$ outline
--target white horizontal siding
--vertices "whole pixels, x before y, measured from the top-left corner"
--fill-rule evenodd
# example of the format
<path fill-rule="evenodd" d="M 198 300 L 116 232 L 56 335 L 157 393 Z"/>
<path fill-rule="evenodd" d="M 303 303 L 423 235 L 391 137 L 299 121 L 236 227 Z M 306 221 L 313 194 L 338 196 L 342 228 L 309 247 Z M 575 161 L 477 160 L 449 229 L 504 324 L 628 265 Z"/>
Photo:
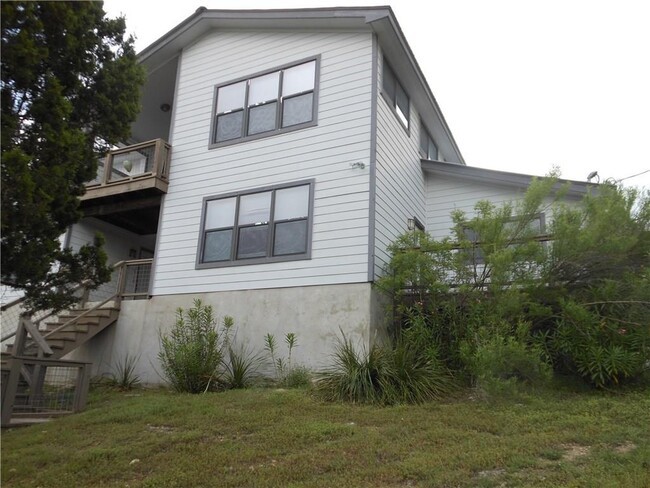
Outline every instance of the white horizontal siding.
<path fill-rule="evenodd" d="M 463 211 L 469 220 L 477 215 L 474 208 L 479 201 L 486 200 L 498 207 L 505 203 L 510 202 L 515 204 L 523 198 L 526 189 L 471 180 L 446 176 L 440 176 L 433 174 L 426 174 L 426 231 L 437 240 L 451 235 L 452 222 L 451 213 L 457 210 Z M 544 210 L 547 226 L 552 218 L 552 198 L 546 198 L 546 206 Z M 570 199 L 575 203 L 575 198 Z"/>
<path fill-rule="evenodd" d="M 104 250 L 108 257 L 108 263 L 112 264 L 119 261 L 129 259 L 129 254 L 131 250 L 135 250 L 137 259 L 141 247 L 153 251 L 155 244 L 155 235 L 150 235 L 142 236 L 131 232 L 95 218 L 85 218 L 72 226 L 69 244 L 69 246 L 74 252 L 78 252 L 83 245 L 92 244 L 97 233 L 101 233 L 105 238 Z"/>
<path fill-rule="evenodd" d="M 173 146 L 169 190 L 164 201 L 156 261 L 153 293 L 157 295 L 358 282 L 367 281 L 368 246 L 369 172 L 351 167 L 356 162 L 369 163 L 371 90 L 372 42 L 370 33 L 225 31 L 214 31 L 184 50 L 181 58 L 171 142 Z M 195 270 L 198 241 L 201 234 L 200 223 L 202 202 L 205 197 L 307 179 L 316 179 L 312 239 L 312 259 L 308 260 Z M 215 85 L 223 83 L 317 55 L 321 56 L 318 105 L 318 126 L 215 149 L 208 149 Z"/>
<path fill-rule="evenodd" d="M 423 222 L 425 218 L 424 178 L 420 163 L 419 146 L 419 116 L 411 100 L 410 109 L 410 127 L 407 131 L 392 108 L 382 95 L 382 69 L 383 57 L 380 51 L 378 67 L 377 146 L 376 156 L 375 223 L 375 277 L 380 276 L 389 259 L 387 248 L 396 238 L 407 230 L 407 220 L 415 216 Z"/>

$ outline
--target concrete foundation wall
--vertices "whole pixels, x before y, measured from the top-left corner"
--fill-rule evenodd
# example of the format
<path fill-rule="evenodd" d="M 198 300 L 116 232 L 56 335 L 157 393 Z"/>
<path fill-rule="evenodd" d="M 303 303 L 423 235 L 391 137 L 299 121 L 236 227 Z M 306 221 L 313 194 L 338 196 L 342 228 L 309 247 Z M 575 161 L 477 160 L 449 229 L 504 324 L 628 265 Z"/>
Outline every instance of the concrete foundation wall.
<path fill-rule="evenodd" d="M 225 314 L 234 317 L 236 330 L 236 343 L 244 345 L 253 351 L 262 352 L 264 347 L 264 336 L 268 333 L 275 335 L 279 357 L 286 356 L 285 335 L 290 332 L 296 333 L 298 346 L 293 351 L 293 364 L 306 366 L 311 369 L 318 369 L 331 364 L 330 355 L 342 332 L 359 346 L 367 348 L 372 341 L 383 340 L 384 332 L 382 309 L 377 294 L 368 283 L 256 290 L 233 291 L 183 295 L 155 296 L 149 300 L 123 301 L 118 323 L 108 328 L 69 356 L 70 359 L 93 361 L 93 375 L 108 374 L 128 354 L 139 357 L 137 372 L 144 383 L 154 384 L 163 382 L 157 357 L 159 350 L 159 333 L 169 331 L 174 323 L 177 307 L 191 308 L 196 297 L 213 307 L 215 315 L 220 321 Z"/>

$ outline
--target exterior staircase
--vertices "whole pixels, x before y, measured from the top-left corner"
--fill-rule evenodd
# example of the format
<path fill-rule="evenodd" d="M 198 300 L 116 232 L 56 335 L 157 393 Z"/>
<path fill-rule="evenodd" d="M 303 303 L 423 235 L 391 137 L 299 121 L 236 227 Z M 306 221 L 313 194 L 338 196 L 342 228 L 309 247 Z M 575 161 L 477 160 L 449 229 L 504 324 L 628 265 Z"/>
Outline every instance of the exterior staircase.
<path fill-rule="evenodd" d="M 111 307 L 92 310 L 86 309 L 70 310 L 58 315 L 57 320 L 47 322 L 41 332 L 52 353 L 47 358 L 54 359 L 60 359 L 91 339 L 100 332 L 117 321 L 119 314 L 119 308 Z M 38 344 L 34 341 L 30 341 L 25 346 L 21 356 L 37 357 L 39 350 Z M 7 349 L 8 354 L 13 353 L 14 347 L 12 343 Z"/>
<path fill-rule="evenodd" d="M 143 288 L 143 276 L 148 283 L 152 259 L 119 262 L 114 267 L 114 279 L 108 285 L 110 292 L 104 294 L 104 300 L 88 304 L 88 291 L 82 283 L 78 288 L 84 292 L 80 307 L 55 314 L 47 311 L 26 314 L 21 306 L 22 298 L 2 307 L 3 334 L 0 340 L 3 349 L 0 360 L 2 379 L 2 427 L 8 427 L 40 422 L 49 417 L 81 411 L 85 406 L 92 364 L 63 358 L 99 333 L 117 322 L 122 299 L 148 298 L 148 287 Z M 12 322 L 16 323 L 10 332 L 5 332 L 7 322 Z"/>

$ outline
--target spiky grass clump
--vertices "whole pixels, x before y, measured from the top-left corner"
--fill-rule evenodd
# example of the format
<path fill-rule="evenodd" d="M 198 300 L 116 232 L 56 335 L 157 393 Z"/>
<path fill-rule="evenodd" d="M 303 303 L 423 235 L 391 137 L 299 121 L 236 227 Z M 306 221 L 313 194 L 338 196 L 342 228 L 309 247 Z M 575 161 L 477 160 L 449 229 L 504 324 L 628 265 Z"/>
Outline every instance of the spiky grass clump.
<path fill-rule="evenodd" d="M 228 388 L 237 389 L 241 389 L 246 388 L 252 385 L 258 376 L 258 372 L 265 359 L 260 354 L 256 354 L 250 350 L 240 345 L 240 347 L 229 347 L 227 358 L 224 359 L 223 363 L 225 371 L 224 376 L 224 381 Z"/>
<path fill-rule="evenodd" d="M 374 345 L 367 351 L 357 351 L 350 339 L 344 337 L 337 345 L 333 355 L 334 365 L 319 375 L 316 390 L 325 400 L 388 405 L 403 403 L 420 403 L 441 397 L 449 391 L 450 382 L 448 373 L 430 352 L 412 346 L 408 341 L 400 340 L 394 347 Z"/>
<path fill-rule="evenodd" d="M 124 391 L 128 391 L 139 386 L 141 382 L 140 376 L 136 372 L 137 365 L 141 356 L 135 356 L 128 353 L 117 362 L 113 367 L 113 372 L 108 381 L 108 385 L 117 389 Z"/>

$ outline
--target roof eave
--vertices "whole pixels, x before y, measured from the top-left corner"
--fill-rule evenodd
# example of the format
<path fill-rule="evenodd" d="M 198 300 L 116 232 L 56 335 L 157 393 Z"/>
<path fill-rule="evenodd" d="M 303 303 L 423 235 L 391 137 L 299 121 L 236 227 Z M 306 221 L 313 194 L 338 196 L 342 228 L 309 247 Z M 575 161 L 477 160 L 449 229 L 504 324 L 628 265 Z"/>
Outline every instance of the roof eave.
<path fill-rule="evenodd" d="M 475 167 L 440 161 L 422 159 L 421 166 L 424 171 L 451 177 L 467 179 L 491 184 L 515 187 L 524 189 L 528 187 L 534 178 L 544 178 L 540 176 Z M 570 184 L 568 191 L 569 195 L 575 197 L 582 197 L 597 187 L 597 185 L 582 181 L 562 179 L 558 179 L 558 189 L 567 183 Z"/>

